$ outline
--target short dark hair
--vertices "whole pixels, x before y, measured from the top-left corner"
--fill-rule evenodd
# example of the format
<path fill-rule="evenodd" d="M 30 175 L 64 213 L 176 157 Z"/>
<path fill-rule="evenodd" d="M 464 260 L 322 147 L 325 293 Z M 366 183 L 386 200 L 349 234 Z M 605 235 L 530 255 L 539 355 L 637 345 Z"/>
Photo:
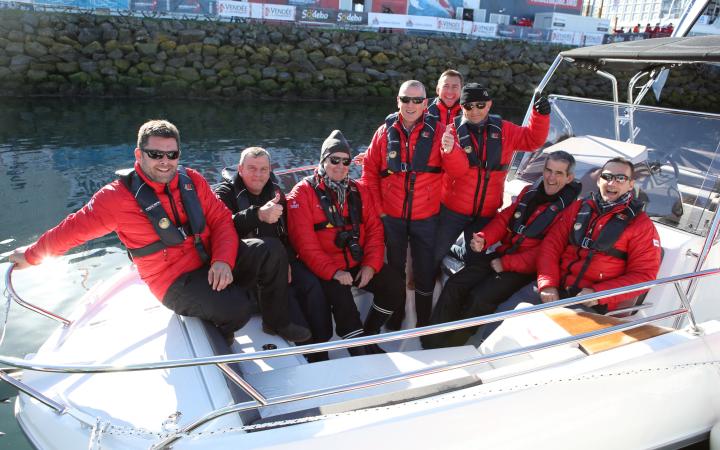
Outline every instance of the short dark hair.
<path fill-rule="evenodd" d="M 464 83 L 464 79 L 462 74 L 458 71 L 453 69 L 448 69 L 441 73 L 442 74 L 438 77 L 438 81 L 443 77 L 458 77 L 462 85 Z"/>
<path fill-rule="evenodd" d="M 175 138 L 179 151 L 180 147 L 180 135 L 176 126 L 167 120 L 151 120 L 144 123 L 140 128 L 138 132 L 137 143 L 137 148 L 144 149 L 150 137 L 153 136 L 168 138 Z"/>
<path fill-rule="evenodd" d="M 634 164 L 629 160 L 625 158 L 621 157 L 614 157 L 605 162 L 601 169 L 602 170 L 604 170 L 607 165 L 611 163 L 616 163 L 623 164 L 629 167 L 630 169 L 630 178 L 632 179 L 634 176 Z"/>
<path fill-rule="evenodd" d="M 545 163 L 544 167 L 547 167 L 547 161 L 551 160 L 564 162 L 567 164 L 566 173 L 568 175 L 574 174 L 575 167 L 576 163 L 575 158 L 571 154 L 566 151 L 562 150 L 558 150 L 548 154 Z"/>

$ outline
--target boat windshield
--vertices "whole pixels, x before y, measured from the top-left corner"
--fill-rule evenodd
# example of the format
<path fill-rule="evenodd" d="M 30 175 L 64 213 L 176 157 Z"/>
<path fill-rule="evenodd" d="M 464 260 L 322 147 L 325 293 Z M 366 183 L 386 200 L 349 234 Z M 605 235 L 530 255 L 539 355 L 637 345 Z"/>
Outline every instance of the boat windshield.
<path fill-rule="evenodd" d="M 718 147 L 720 143 L 720 115 L 706 114 L 644 106 L 640 106 L 563 96 L 550 96 L 553 106 L 550 131 L 543 152 L 537 152 L 520 164 L 516 176 L 525 181 L 531 182 L 541 177 L 547 153 L 556 150 L 567 150 L 577 158 L 575 177 L 583 183 L 583 196 L 596 189 L 597 174 L 604 161 L 620 155 L 635 162 L 635 192 L 646 204 L 646 211 L 654 220 L 676 228 L 702 236 L 706 235 L 720 199 Z"/>

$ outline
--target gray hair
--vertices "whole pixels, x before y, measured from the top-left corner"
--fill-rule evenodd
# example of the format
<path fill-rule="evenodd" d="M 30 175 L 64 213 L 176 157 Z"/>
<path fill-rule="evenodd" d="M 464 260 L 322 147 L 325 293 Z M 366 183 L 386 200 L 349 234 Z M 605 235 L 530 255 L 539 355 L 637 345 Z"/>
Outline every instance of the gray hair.
<path fill-rule="evenodd" d="M 544 167 L 547 167 L 547 161 L 551 160 L 563 162 L 567 164 L 567 168 L 566 171 L 567 175 L 573 175 L 574 173 L 576 163 L 575 159 L 571 154 L 566 151 L 562 150 L 558 150 L 548 154 Z"/>
<path fill-rule="evenodd" d="M 261 147 L 249 147 L 242 151 L 240 156 L 239 165 L 242 165 L 247 157 L 256 158 L 263 156 L 267 158 L 269 163 L 271 162 L 271 158 L 268 151 Z"/>
<path fill-rule="evenodd" d="M 417 80 L 410 80 L 403 82 L 399 89 L 398 93 L 402 92 L 402 91 L 412 87 L 416 87 L 421 88 L 423 92 L 423 96 L 426 96 L 426 91 L 425 87 L 423 83 Z"/>

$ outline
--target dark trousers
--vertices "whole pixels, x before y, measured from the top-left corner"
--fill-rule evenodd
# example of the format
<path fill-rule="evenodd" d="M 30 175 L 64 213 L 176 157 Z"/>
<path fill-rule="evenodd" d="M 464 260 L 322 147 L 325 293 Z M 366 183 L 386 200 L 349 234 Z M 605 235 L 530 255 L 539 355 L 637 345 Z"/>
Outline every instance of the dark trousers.
<path fill-rule="evenodd" d="M 320 280 L 326 298 L 330 303 L 336 326 L 336 334 L 343 339 L 355 337 L 365 334 L 365 330 L 352 294 L 351 286 L 342 285 L 334 279 L 329 280 Z M 401 277 L 394 268 L 386 264 L 380 269 L 363 289 L 373 294 L 373 303 L 369 316 L 377 317 L 382 316 L 386 320 L 405 298 L 405 287 Z M 360 265 L 348 270 L 354 280 L 360 269 Z M 376 332 L 382 324 L 373 325 L 369 331 Z M 357 280 L 352 284 L 357 285 Z"/>
<path fill-rule="evenodd" d="M 513 272 L 503 272 L 497 273 L 490 267 L 489 261 L 497 255 L 484 255 L 482 262 L 467 266 L 449 278 L 443 289 L 431 318 L 431 324 L 438 324 L 468 318 L 481 316 L 493 313 L 499 305 L 528 283 L 535 279 L 535 274 L 524 274 Z M 423 336 L 421 340 L 424 348 L 433 348 L 463 345 L 476 332 L 478 327 L 472 327 L 439 334 Z"/>
<path fill-rule="evenodd" d="M 385 216 L 383 220 L 388 263 L 404 280 L 408 242 L 411 250 L 413 271 L 415 283 L 415 298 L 418 326 L 427 325 L 432 307 L 432 297 L 435 284 L 436 270 L 434 263 L 434 244 L 438 221 L 438 214 L 426 219 L 409 221 Z M 404 299 L 397 309 L 401 319 L 404 312 Z"/>
<path fill-rule="evenodd" d="M 233 332 L 246 324 L 255 308 L 247 291 L 256 285 L 260 287 L 259 303 L 264 321 L 274 328 L 284 327 L 290 322 L 287 289 L 287 253 L 279 240 L 273 239 L 262 240 L 256 239 L 246 239 L 241 241 L 233 273 L 234 281 L 222 291 L 214 291 L 208 282 L 208 265 L 182 275 L 173 282 L 162 300 L 164 305 L 180 315 L 198 317 L 216 324 L 224 334 Z"/>
<path fill-rule="evenodd" d="M 290 316 L 293 323 L 309 328 L 312 334 L 312 339 L 308 343 L 315 343 L 328 341 L 332 336 L 332 322 L 329 304 L 326 300 L 320 281 L 301 261 L 295 260 L 290 263 L 292 274 L 292 279 L 288 293 L 289 299 Z"/>
<path fill-rule="evenodd" d="M 473 222 L 472 216 L 463 215 L 450 210 L 443 205 L 441 206 L 435 241 L 434 256 L 434 265 L 439 269 L 443 259 L 450 251 L 452 246 L 457 240 L 460 234 L 464 232 L 465 228 Z"/>

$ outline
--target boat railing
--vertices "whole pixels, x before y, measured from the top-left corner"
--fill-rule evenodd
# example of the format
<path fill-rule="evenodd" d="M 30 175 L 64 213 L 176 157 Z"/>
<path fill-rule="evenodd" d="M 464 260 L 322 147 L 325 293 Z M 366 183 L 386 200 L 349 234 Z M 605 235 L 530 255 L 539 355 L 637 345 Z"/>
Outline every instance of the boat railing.
<path fill-rule="evenodd" d="M 0 355 L 0 364 L 26 370 L 60 373 L 100 373 L 154 370 L 207 365 L 215 365 L 253 399 L 215 410 L 198 419 L 180 430 L 163 437 L 153 448 L 163 448 L 208 422 L 224 415 L 256 408 L 359 390 L 462 368 L 578 342 L 587 339 L 635 328 L 672 317 L 687 316 L 691 332 L 697 334 L 702 333 L 697 325 L 684 289 L 679 284 L 684 281 L 693 282 L 700 278 L 720 274 L 720 267 L 696 272 L 671 276 L 632 285 L 559 300 L 534 306 L 441 324 L 344 340 L 248 353 L 126 364 L 54 364 L 8 356 Z M 477 326 L 556 308 L 572 306 L 621 294 L 641 291 L 664 284 L 674 284 L 682 303 L 680 308 L 646 317 L 638 318 L 606 328 L 525 347 L 429 366 L 422 369 L 304 392 L 267 398 L 228 365 L 233 363 L 334 350 L 372 344 L 378 344 Z M 0 372 L 0 379 L 7 382 L 20 391 L 36 399 L 60 414 L 67 413 L 73 408 L 61 404 L 10 375 Z M 20 300 L 12 286 L 11 266 L 6 273 L 7 287 L 5 294 L 16 301 Z M 79 420 L 84 415 L 76 413 L 71 416 Z"/>

